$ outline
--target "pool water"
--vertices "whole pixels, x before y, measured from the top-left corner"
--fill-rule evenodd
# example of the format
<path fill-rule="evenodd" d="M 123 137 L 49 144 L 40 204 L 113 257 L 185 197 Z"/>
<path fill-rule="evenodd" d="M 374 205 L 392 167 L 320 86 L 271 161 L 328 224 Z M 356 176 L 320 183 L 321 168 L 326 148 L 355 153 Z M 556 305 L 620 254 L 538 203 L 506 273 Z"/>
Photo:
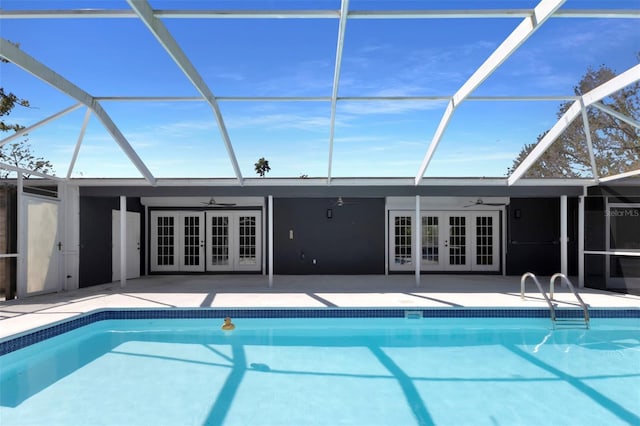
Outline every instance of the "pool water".
<path fill-rule="evenodd" d="M 527 425 L 640 424 L 640 328 L 639 319 L 597 319 L 590 329 L 550 330 L 549 319 L 444 319 L 432 318 L 286 319 L 233 319 L 237 329 L 228 333 L 220 329 L 223 320 L 201 319 L 183 320 L 110 320 L 97 322 L 0 357 L 0 424 L 93 425 L 430 425 Z"/>

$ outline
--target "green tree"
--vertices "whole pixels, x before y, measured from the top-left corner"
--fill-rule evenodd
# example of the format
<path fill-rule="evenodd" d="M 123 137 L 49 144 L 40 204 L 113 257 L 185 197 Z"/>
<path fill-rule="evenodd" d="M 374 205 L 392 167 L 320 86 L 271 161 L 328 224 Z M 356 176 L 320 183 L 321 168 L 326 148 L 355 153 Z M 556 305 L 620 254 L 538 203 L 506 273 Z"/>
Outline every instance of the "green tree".
<path fill-rule="evenodd" d="M 601 176 L 613 175 L 640 168 L 640 130 L 633 126 L 595 107 L 587 107 L 587 113 L 597 172 Z M 578 116 L 527 172 L 524 177 L 585 177 L 593 175 L 582 117 Z M 640 121 L 640 82 L 636 82 L 603 99 L 602 104 L 636 121 Z M 579 83 L 574 88 L 574 93 L 579 97 L 616 76 L 616 72 L 602 64 L 598 69 L 589 68 Z M 546 134 L 545 132 L 537 137 L 536 143 L 526 144 L 508 170 L 507 175 L 515 170 Z M 574 102 L 570 101 L 562 104 L 556 114 L 559 119 Z"/>
<path fill-rule="evenodd" d="M 269 163 L 264 157 L 261 157 L 255 164 L 255 169 L 256 173 L 262 177 L 271 170 Z"/>
<path fill-rule="evenodd" d="M 41 173 L 54 174 L 53 165 L 47 160 L 41 157 L 35 157 L 32 153 L 31 147 L 27 140 L 21 141 L 6 145 L 0 148 L 0 162 L 8 164 L 25 169 Z M 12 172 L 0 168 L 0 178 L 7 178 Z M 26 173 L 23 176 L 28 179 L 32 174 Z"/>
<path fill-rule="evenodd" d="M 29 107 L 29 101 L 20 98 L 13 93 L 12 92 L 6 93 L 4 88 L 0 86 L 0 131 L 5 132 L 13 130 L 14 131 L 18 131 L 24 128 L 18 124 L 10 124 L 6 123 L 4 117 L 9 115 L 15 106 Z"/>

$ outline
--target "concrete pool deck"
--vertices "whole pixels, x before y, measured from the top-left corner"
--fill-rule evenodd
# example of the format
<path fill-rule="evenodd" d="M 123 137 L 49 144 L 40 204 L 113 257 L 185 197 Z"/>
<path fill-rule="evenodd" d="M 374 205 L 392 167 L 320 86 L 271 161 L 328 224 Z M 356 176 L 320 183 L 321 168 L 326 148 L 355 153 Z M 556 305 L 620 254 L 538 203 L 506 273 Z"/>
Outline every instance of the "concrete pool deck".
<path fill-rule="evenodd" d="M 525 300 L 520 300 L 520 276 L 468 275 L 422 275 L 420 286 L 416 286 L 414 275 L 316 276 L 275 276 L 272 288 L 268 287 L 268 277 L 260 275 L 163 275 L 145 277 L 129 280 L 124 288 L 117 282 L 80 289 L 0 302 L 0 339 L 102 308 L 243 308 L 247 307 L 270 308 L 307 307 L 311 308 L 334 307 L 369 307 L 422 308 L 435 307 L 512 307 L 517 308 L 548 307 L 533 282 L 527 280 Z M 589 308 L 640 308 L 640 296 L 583 288 L 578 291 Z M 557 280 L 554 301 L 559 308 L 579 306 L 567 287 L 562 287 Z M 538 277 L 544 289 L 549 291 L 549 277 Z"/>

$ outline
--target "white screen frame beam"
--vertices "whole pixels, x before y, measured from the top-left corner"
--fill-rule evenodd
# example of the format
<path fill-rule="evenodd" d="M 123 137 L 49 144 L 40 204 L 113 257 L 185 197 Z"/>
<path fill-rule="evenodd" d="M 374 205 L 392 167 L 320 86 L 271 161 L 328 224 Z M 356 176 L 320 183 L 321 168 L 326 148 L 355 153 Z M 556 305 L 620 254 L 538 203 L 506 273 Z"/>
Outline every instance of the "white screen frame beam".
<path fill-rule="evenodd" d="M 640 63 L 583 95 L 581 100 L 575 101 L 543 138 L 538 143 L 535 147 L 516 169 L 507 180 L 509 186 L 516 183 L 542 155 L 557 138 L 573 121 L 581 111 L 582 109 L 592 105 L 615 92 L 639 80 L 640 80 Z"/>
<path fill-rule="evenodd" d="M 93 110 L 93 111 L 123 151 L 145 179 L 153 186 L 157 181 L 110 117 L 95 98 L 68 80 L 24 52 L 15 45 L 4 38 L 0 38 L 0 56 L 41 80 L 71 97 Z"/>
<path fill-rule="evenodd" d="M 220 108 L 214 95 L 190 60 L 162 22 L 156 18 L 152 9 L 146 0 L 127 0 L 132 9 L 136 12 L 140 19 L 170 56 L 193 85 L 209 104 L 213 112 L 222 138 L 237 179 L 241 185 L 243 178 L 239 166 Z"/>
<path fill-rule="evenodd" d="M 330 129 L 329 144 L 328 172 L 327 173 L 327 183 L 330 184 L 332 176 L 333 152 L 335 128 L 335 123 L 340 75 L 344 42 L 349 4 L 349 0 L 342 0 L 339 25 L 334 74 L 331 102 Z"/>
<path fill-rule="evenodd" d="M 457 107 L 529 38 L 543 23 L 547 21 L 566 0 L 542 0 L 533 10 L 495 50 L 491 54 L 485 61 L 458 90 L 453 96 L 443 116 L 415 178 L 415 186 L 420 184 L 437 147 L 440 142 L 453 113 Z"/>
<path fill-rule="evenodd" d="M 0 147 L 16 139 L 26 135 L 36 129 L 45 125 L 50 122 L 55 120 L 83 106 L 82 103 L 77 103 L 32 125 L 19 130 L 12 135 L 4 139 L 0 140 Z"/>

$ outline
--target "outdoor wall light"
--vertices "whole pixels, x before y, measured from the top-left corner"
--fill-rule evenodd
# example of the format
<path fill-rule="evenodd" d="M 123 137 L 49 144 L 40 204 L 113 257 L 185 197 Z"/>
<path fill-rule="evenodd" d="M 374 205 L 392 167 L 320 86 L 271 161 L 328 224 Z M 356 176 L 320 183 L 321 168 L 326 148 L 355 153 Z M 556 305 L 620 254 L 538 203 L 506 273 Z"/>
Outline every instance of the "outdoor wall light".
<path fill-rule="evenodd" d="M 333 215 L 332 209 L 330 208 L 329 207 L 326 211 L 326 215 L 327 219 L 332 219 Z"/>

